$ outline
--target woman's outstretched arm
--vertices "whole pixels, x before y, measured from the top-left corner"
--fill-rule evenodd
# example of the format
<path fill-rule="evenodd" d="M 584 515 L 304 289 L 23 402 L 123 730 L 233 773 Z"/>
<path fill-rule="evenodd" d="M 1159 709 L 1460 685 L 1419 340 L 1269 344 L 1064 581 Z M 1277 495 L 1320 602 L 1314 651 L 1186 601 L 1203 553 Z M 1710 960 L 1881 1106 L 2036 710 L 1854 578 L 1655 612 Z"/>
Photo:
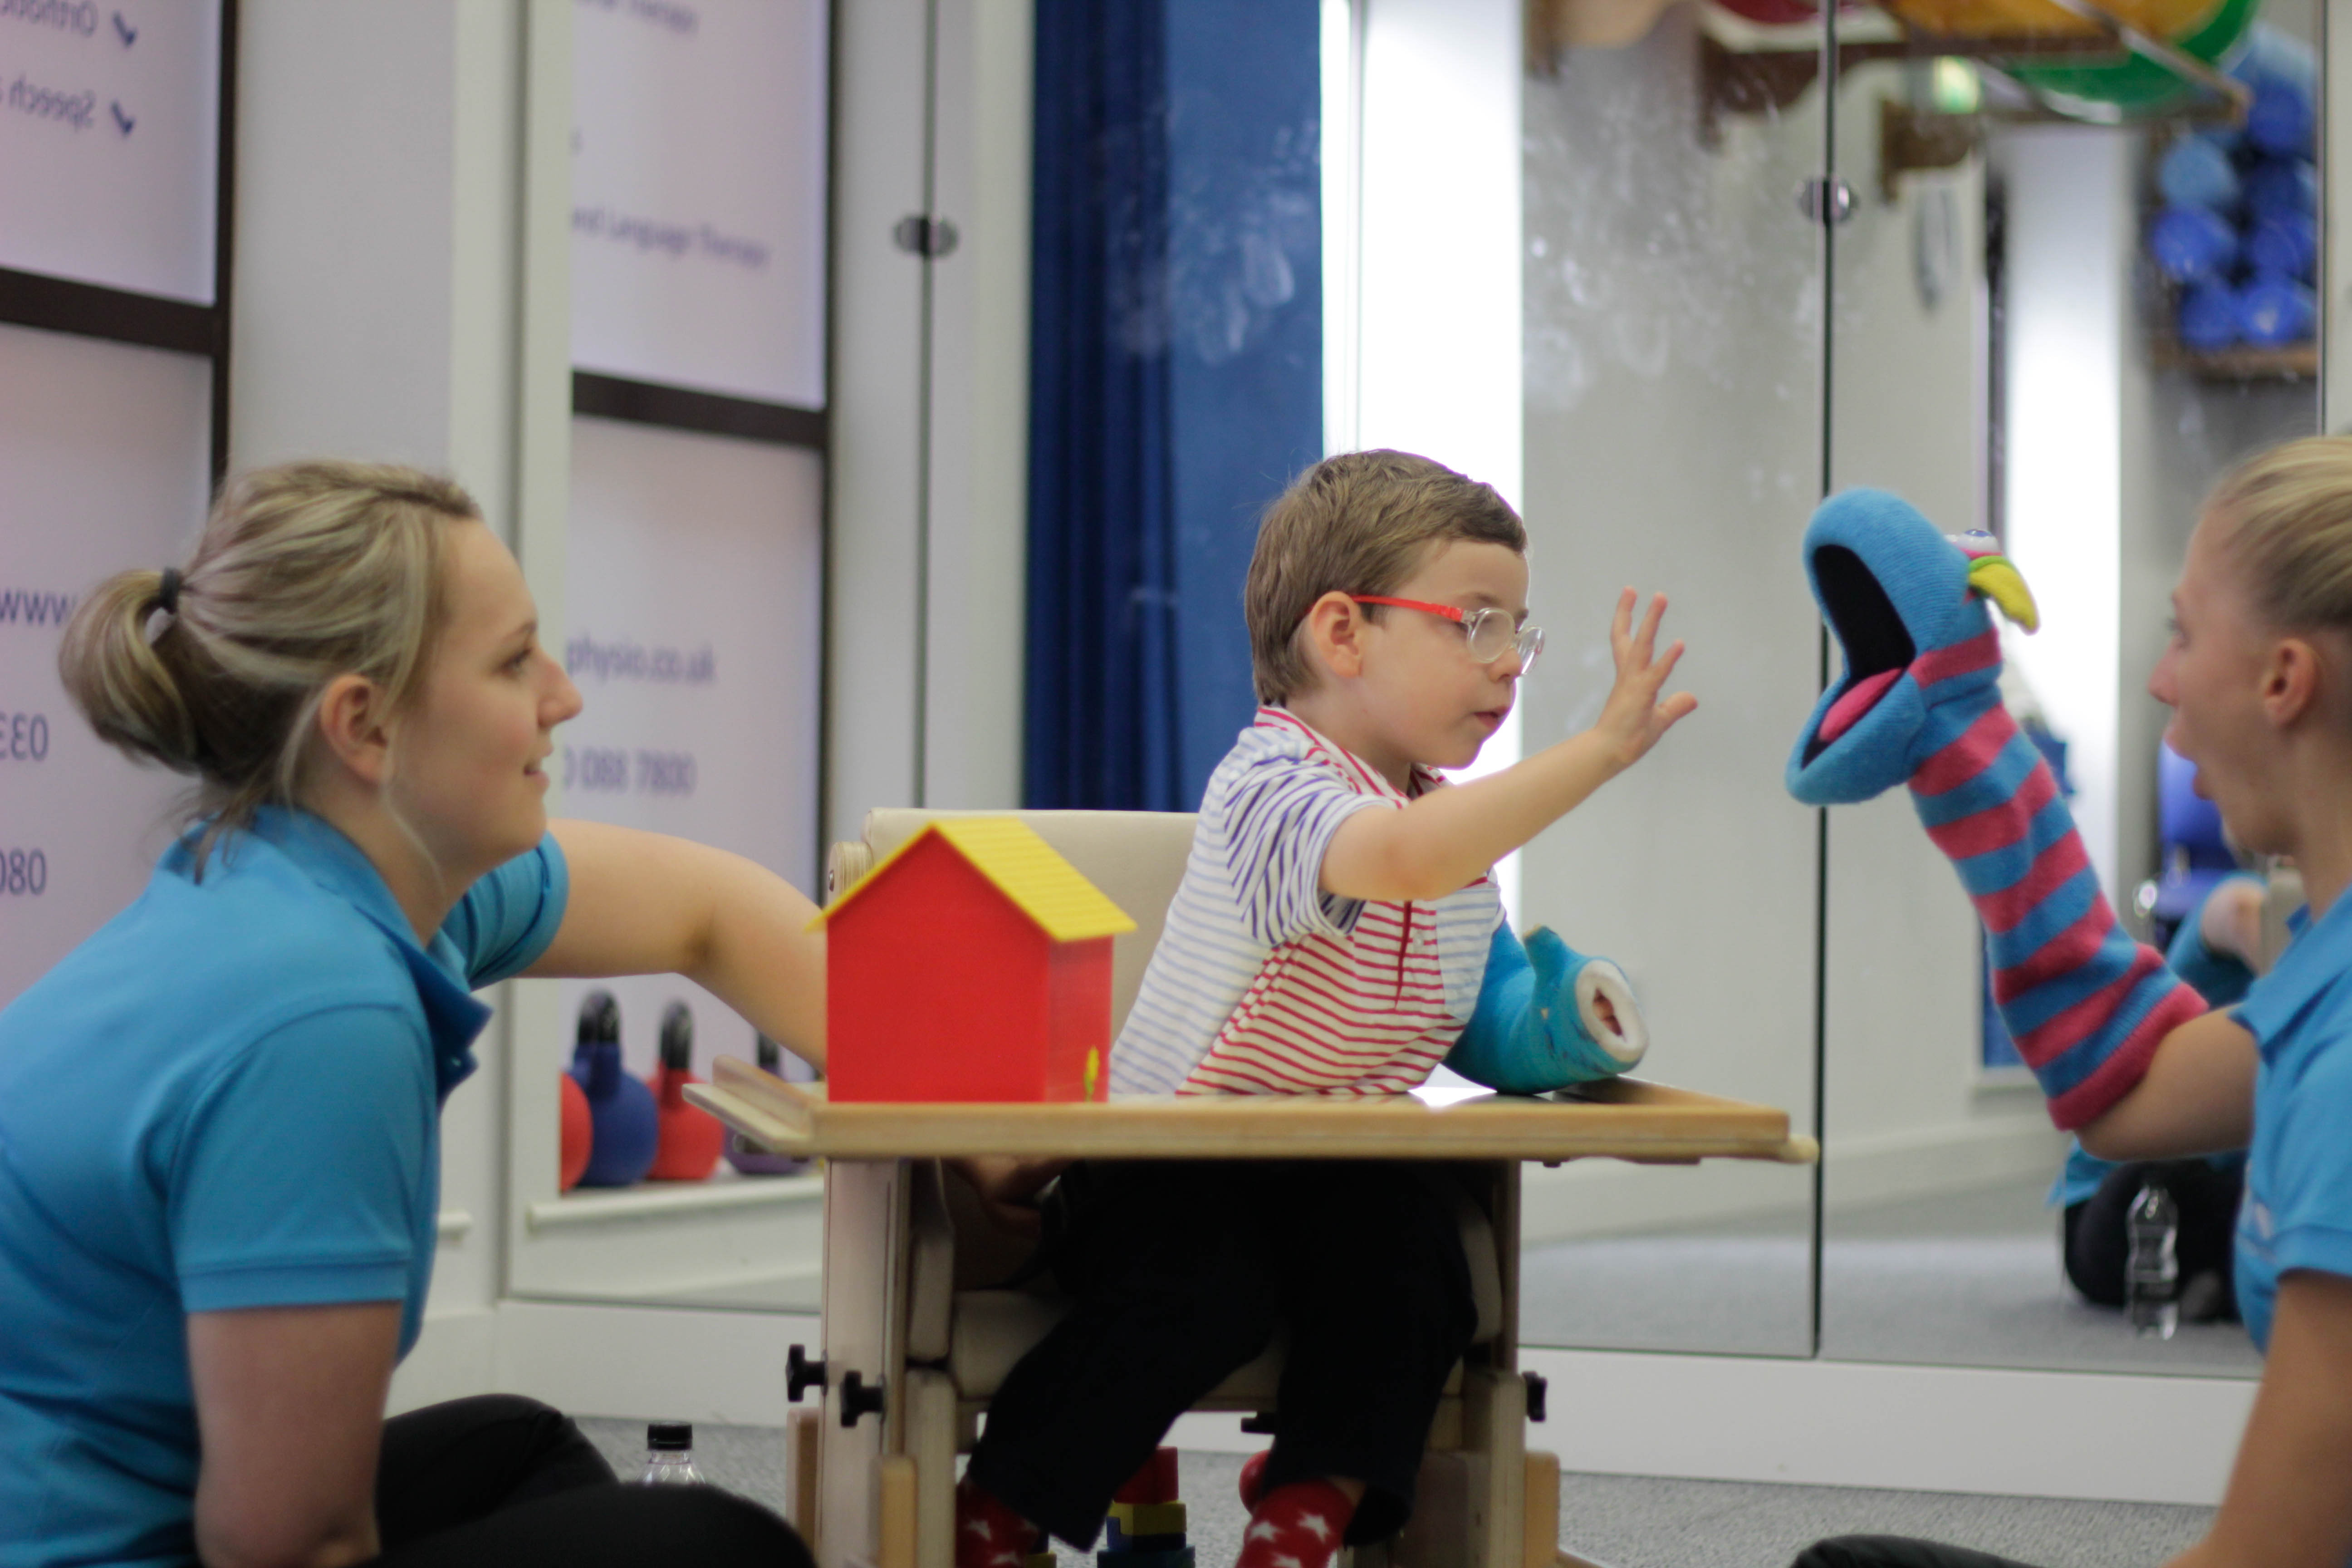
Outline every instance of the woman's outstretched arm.
<path fill-rule="evenodd" d="M 2143 1078 L 2107 1110 L 2078 1130 L 2084 1148 L 2100 1158 L 2114 1161 L 2161 1160 L 2246 1148 L 2252 1139 L 2257 1049 L 2252 1035 L 2228 1013 L 2211 1011 L 2174 1028 L 2160 1042 Z"/>
<path fill-rule="evenodd" d="M 570 894 L 562 924 L 549 948 L 527 973 L 534 976 L 596 977 L 677 972 L 703 985 L 760 1029 L 810 1062 L 823 1065 L 825 1036 L 824 937 L 806 929 L 817 911 L 807 897 L 778 876 L 747 858 L 685 839 L 597 823 L 562 819 L 551 825 L 569 867 Z"/>

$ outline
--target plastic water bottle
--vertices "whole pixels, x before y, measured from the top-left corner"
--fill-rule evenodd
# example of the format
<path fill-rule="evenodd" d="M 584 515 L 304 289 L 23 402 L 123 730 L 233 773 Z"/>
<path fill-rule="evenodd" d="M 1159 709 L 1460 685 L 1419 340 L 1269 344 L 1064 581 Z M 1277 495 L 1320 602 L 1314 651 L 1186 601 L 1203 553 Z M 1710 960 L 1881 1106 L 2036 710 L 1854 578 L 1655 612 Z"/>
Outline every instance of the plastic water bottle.
<path fill-rule="evenodd" d="M 639 1483 L 646 1485 L 701 1485 L 703 1479 L 694 1466 L 692 1456 L 692 1425 L 681 1422 L 656 1422 L 648 1425 L 646 1465 Z"/>
<path fill-rule="evenodd" d="M 2126 1294 L 2131 1322 L 2137 1335 L 2170 1339 L 2177 1330 L 2179 1314 L 2178 1215 L 2174 1202 L 2165 1187 L 2153 1183 L 2144 1185 L 2129 1209 L 2127 1219 L 2128 1258 L 2126 1268 Z"/>

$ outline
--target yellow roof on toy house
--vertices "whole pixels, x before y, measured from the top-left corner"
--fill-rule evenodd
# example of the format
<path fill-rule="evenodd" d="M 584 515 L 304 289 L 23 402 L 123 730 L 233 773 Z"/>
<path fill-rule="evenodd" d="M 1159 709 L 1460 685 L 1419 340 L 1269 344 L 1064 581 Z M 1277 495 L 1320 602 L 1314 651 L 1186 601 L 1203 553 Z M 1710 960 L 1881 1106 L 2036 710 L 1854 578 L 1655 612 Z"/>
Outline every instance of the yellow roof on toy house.
<path fill-rule="evenodd" d="M 878 881 L 888 868 L 934 835 L 952 847 L 1053 942 L 1073 942 L 1121 934 L 1136 930 L 1136 923 L 1027 825 L 1012 816 L 976 816 L 935 819 L 892 851 L 817 916 L 809 928 L 815 931 Z"/>

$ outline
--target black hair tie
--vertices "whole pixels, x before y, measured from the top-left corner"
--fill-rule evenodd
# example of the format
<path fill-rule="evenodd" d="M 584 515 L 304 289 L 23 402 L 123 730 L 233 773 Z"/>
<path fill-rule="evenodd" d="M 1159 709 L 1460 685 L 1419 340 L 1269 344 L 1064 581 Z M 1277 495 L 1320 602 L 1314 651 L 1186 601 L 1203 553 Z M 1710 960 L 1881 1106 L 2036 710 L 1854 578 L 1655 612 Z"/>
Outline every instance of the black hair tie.
<path fill-rule="evenodd" d="M 182 573 L 176 567 L 168 567 L 163 570 L 157 595 L 157 605 L 164 614 L 176 616 L 183 580 Z"/>

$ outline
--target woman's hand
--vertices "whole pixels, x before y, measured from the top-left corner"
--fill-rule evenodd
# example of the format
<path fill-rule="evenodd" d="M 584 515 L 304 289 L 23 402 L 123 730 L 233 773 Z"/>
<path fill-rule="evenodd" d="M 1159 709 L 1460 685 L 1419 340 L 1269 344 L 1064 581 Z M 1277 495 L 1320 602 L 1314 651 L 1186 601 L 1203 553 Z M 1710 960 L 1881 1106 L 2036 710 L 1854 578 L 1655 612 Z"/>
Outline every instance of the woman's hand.
<path fill-rule="evenodd" d="M 1681 641 L 1675 642 L 1662 656 L 1655 652 L 1657 635 L 1667 603 L 1664 594 L 1654 595 L 1637 629 L 1633 617 L 1638 596 L 1630 585 L 1622 591 L 1612 621 L 1611 645 L 1617 675 L 1601 715 L 1592 728 L 1618 771 L 1630 767 L 1643 757 L 1666 731 L 1697 707 L 1697 699 L 1686 690 L 1661 700 L 1660 694 L 1685 648 Z"/>
<path fill-rule="evenodd" d="M 571 891 L 562 923 L 547 952 L 526 972 L 532 976 L 590 977 L 678 972 L 704 986 L 762 1031 L 813 1065 L 823 1066 L 826 1042 L 824 937 L 807 929 L 817 910 L 800 890 L 753 861 L 686 839 L 584 821 L 561 820 L 551 825 L 567 863 Z"/>
<path fill-rule="evenodd" d="M 2219 883 L 2206 898 L 2200 912 L 2200 935 L 2209 952 L 2236 959 L 2257 970 L 2263 938 L 2263 917 L 2266 889 L 2261 878 L 2233 876 Z"/>
<path fill-rule="evenodd" d="M 1073 1163 L 1067 1159 L 1031 1159 L 1010 1156 L 971 1156 L 948 1162 L 971 1184 L 990 1220 L 1000 1228 L 1016 1236 L 1034 1237 L 1041 1233 L 1042 1216 L 1034 1202 L 1038 1194 Z"/>
<path fill-rule="evenodd" d="M 374 1503 L 378 1449 L 402 1312 L 398 1301 L 196 1312 L 188 1316 L 186 1335 L 201 1454 L 193 1519 L 196 1549 L 204 1568 L 341 1568 L 379 1554 Z"/>

